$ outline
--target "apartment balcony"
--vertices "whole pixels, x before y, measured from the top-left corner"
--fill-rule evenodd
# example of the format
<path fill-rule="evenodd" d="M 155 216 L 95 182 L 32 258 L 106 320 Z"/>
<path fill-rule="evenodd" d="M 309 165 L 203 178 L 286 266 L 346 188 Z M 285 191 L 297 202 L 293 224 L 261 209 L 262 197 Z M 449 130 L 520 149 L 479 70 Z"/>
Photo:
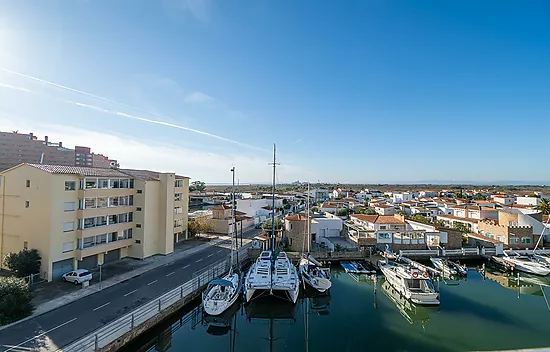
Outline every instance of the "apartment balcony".
<path fill-rule="evenodd" d="M 115 196 L 119 196 L 136 195 L 137 192 L 135 188 L 112 188 L 108 189 L 78 189 L 78 198 L 91 197 Z"/>
<path fill-rule="evenodd" d="M 88 237 L 93 236 L 125 230 L 126 229 L 135 227 L 133 222 L 127 222 L 114 224 L 109 225 L 99 226 L 83 229 L 76 229 L 76 236 L 79 240 Z"/>
<path fill-rule="evenodd" d="M 132 245 L 134 240 L 131 238 L 125 239 L 107 243 L 86 248 L 82 249 L 76 249 L 75 255 L 77 260 L 81 260 L 85 257 L 91 256 L 92 255 L 96 255 L 100 253 L 103 253 L 114 250 L 127 247 Z"/>
<path fill-rule="evenodd" d="M 119 214 L 121 213 L 136 212 L 136 205 L 125 205 L 127 206 L 105 207 L 101 208 L 97 208 L 77 209 L 77 216 L 79 219 L 91 217 L 104 216 Z"/>

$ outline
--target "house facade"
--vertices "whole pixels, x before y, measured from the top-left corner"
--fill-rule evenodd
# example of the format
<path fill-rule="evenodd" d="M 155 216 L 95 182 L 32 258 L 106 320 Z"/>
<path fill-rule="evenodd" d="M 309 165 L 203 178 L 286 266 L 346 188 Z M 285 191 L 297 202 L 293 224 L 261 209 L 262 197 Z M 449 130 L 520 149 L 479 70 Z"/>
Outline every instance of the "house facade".
<path fill-rule="evenodd" d="M 157 254 L 173 253 L 174 243 L 187 238 L 187 223 L 189 178 L 171 173 L 159 173 L 145 170 L 111 169 L 35 164 L 21 164 L 0 173 L 0 215 L 0 255 L 3 259 L 7 254 L 25 249 L 37 249 L 42 257 L 41 266 L 42 276 L 50 281 L 77 267 L 87 269 L 125 257 L 144 258 Z"/>
<path fill-rule="evenodd" d="M 374 206 L 374 208 L 377 214 L 382 215 L 392 215 L 396 214 L 396 210 L 395 210 L 394 206 L 386 204 L 378 204 Z"/>

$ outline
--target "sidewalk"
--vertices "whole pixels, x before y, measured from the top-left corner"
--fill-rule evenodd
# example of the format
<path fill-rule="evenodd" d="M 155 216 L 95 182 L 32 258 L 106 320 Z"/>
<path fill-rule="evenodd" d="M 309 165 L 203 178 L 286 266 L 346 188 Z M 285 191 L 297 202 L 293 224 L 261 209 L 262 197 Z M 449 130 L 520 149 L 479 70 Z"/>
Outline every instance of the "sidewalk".
<path fill-rule="evenodd" d="M 182 243 L 182 249 L 165 256 L 158 256 L 146 259 L 145 260 L 152 262 L 142 266 L 137 269 L 112 277 L 106 280 L 102 281 L 101 286 L 104 289 L 125 281 L 149 271 L 192 255 L 208 247 L 213 246 L 230 239 L 228 236 L 219 236 L 207 235 L 210 241 L 196 246 L 190 246 Z M 36 306 L 33 314 L 25 318 L 7 325 L 0 327 L 0 330 L 7 328 L 45 313 L 100 291 L 98 283 L 88 287 L 42 303 Z"/>

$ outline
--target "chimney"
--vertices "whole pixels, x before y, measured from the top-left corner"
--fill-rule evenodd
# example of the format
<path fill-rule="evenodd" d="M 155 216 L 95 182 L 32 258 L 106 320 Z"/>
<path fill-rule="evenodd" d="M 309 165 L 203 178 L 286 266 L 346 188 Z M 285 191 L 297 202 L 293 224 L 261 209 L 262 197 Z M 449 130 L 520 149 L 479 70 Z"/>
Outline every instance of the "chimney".
<path fill-rule="evenodd" d="M 45 142 L 48 143 L 48 136 L 45 136 Z"/>

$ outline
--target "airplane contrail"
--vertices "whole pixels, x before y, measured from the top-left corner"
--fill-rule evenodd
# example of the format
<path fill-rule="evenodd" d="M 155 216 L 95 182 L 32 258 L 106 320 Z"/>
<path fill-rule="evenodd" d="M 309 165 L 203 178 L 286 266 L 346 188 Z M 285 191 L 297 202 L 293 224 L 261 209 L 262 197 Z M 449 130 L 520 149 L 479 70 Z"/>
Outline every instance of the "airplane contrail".
<path fill-rule="evenodd" d="M 214 138 L 219 140 L 254 149 L 262 151 L 265 151 L 265 149 L 220 136 L 210 133 L 191 128 L 176 124 L 146 118 L 111 110 L 106 109 L 92 105 L 62 99 L 54 98 L 55 99 L 68 103 L 102 112 L 149 123 L 155 124 L 187 131 Z M 32 80 L 42 83 L 65 90 L 107 102 L 117 104 L 139 111 L 149 114 L 165 118 L 164 116 L 157 114 L 123 103 L 107 98 L 83 91 L 32 76 L 0 67 L 0 70 Z M 34 93 L 28 89 L 0 83 L 1 87 L 22 91 L 30 93 Z"/>

